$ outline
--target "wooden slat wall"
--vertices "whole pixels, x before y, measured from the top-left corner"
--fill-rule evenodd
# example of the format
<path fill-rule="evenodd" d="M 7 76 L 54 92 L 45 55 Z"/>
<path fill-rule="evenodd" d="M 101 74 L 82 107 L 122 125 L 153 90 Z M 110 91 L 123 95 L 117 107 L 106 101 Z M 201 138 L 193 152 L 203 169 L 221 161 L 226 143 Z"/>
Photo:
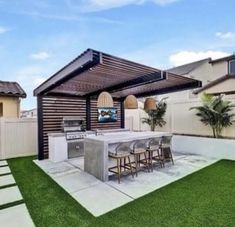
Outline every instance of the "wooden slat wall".
<path fill-rule="evenodd" d="M 121 117 L 120 102 L 116 101 L 114 101 L 114 107 L 116 107 L 118 112 L 118 118 L 117 122 L 99 123 L 98 120 L 97 102 L 96 100 L 95 100 L 91 100 L 91 129 L 114 129 L 121 128 Z"/>
<path fill-rule="evenodd" d="M 60 132 L 62 131 L 62 127 L 61 123 L 64 116 L 79 116 L 85 118 L 86 118 L 86 100 L 84 99 L 79 98 L 63 97 L 43 97 L 42 101 L 43 123 L 43 147 L 44 157 L 47 158 L 48 156 L 48 133 L 53 132 Z"/>
<path fill-rule="evenodd" d="M 51 97 L 44 96 L 42 99 L 42 112 L 43 134 L 43 139 L 42 143 L 43 148 L 44 158 L 48 158 L 48 133 L 55 132 L 62 132 L 62 127 L 61 123 L 64 116 L 78 116 L 82 117 L 86 119 L 86 99 L 79 97 L 80 98 L 74 97 L 55 97 L 51 96 Z M 121 127 L 121 123 L 120 114 L 121 114 L 120 107 L 120 102 L 114 101 L 114 105 L 118 110 L 118 122 L 102 123 L 98 123 L 98 118 L 97 105 L 96 100 L 91 100 L 91 129 L 112 129 Z"/>

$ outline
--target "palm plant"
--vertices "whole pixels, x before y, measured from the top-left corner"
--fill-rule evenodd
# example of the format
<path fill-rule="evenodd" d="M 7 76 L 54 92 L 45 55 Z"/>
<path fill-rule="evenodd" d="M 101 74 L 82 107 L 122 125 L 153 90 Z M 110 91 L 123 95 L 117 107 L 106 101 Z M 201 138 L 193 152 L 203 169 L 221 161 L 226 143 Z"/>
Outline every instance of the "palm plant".
<path fill-rule="evenodd" d="M 221 135 L 222 129 L 231 126 L 234 121 L 233 118 L 235 115 L 233 112 L 232 114 L 233 107 L 235 107 L 235 105 L 232 105 L 230 101 L 227 101 L 223 100 L 223 95 L 215 96 L 210 95 L 206 94 L 203 94 L 202 99 L 202 106 L 194 107 L 190 108 L 191 110 L 193 109 L 197 110 L 196 116 L 200 117 L 200 120 L 203 124 L 208 125 L 212 128 L 214 138 L 218 138 L 222 136 Z"/>
<path fill-rule="evenodd" d="M 155 131 L 156 126 L 158 126 L 163 127 L 166 123 L 165 119 L 164 121 L 164 116 L 166 112 L 167 107 L 166 98 L 164 98 L 160 100 L 156 106 L 156 109 L 154 110 L 150 110 L 145 112 L 149 115 L 148 116 L 147 118 L 142 118 L 142 123 L 145 123 L 149 125 L 151 129 L 151 131 Z"/>

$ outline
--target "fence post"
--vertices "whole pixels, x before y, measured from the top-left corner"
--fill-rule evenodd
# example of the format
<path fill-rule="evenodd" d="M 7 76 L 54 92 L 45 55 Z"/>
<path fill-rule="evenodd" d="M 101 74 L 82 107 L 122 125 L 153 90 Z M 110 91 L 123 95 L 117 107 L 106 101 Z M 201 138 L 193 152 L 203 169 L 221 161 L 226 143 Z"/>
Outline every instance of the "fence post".
<path fill-rule="evenodd" d="M 5 122 L 4 118 L 0 118 L 0 159 L 5 159 Z"/>

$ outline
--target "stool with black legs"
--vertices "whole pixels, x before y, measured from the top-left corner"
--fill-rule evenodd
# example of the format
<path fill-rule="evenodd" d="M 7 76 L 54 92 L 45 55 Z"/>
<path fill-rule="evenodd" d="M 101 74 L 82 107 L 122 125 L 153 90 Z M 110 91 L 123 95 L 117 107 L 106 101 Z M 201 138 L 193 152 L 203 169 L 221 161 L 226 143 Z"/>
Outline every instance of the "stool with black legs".
<path fill-rule="evenodd" d="M 132 169 L 132 164 L 130 158 L 131 154 L 131 150 L 130 145 L 132 144 L 125 142 L 127 143 L 120 143 L 115 149 L 115 151 L 109 151 L 109 157 L 113 159 L 117 162 L 116 166 L 110 167 L 109 170 L 111 172 L 117 174 L 118 178 L 118 182 L 120 185 L 120 180 L 121 176 L 123 173 L 128 171 L 129 172 L 133 175 L 131 176 L 134 177 Z"/>

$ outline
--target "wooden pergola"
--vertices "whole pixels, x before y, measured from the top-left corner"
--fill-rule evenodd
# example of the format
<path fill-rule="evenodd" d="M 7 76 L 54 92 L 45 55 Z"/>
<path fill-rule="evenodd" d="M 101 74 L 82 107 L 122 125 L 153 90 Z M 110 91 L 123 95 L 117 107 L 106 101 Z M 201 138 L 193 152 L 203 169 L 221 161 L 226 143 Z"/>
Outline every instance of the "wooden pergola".
<path fill-rule="evenodd" d="M 39 146 L 39 159 L 43 159 L 48 151 L 47 137 L 47 133 L 52 132 L 56 132 L 61 130 L 61 121 L 63 116 L 73 115 L 75 116 L 80 115 L 85 117 L 86 121 L 86 127 L 88 130 L 96 128 L 124 128 L 124 107 L 123 102 L 126 96 L 131 95 L 138 97 L 143 97 L 173 92 L 201 87 L 201 81 L 177 75 L 151 67 L 127 60 L 98 51 L 90 49 L 88 49 L 56 73 L 34 90 L 34 95 L 37 96 L 38 104 L 38 124 Z M 95 114 L 97 114 L 96 101 L 97 96 L 103 91 L 108 91 L 115 100 L 115 104 L 119 111 L 119 119 L 117 123 L 97 124 Z"/>
<path fill-rule="evenodd" d="M 201 82 L 193 79 L 177 75 L 137 63 L 126 60 L 97 51 L 96 50 L 88 49 L 83 53 L 51 77 L 34 91 L 34 95 L 53 94 L 62 94 L 80 96 L 95 96 L 105 90 L 112 94 L 113 98 L 123 98 L 130 94 L 132 94 L 138 97 L 142 97 L 160 94 L 199 87 L 201 86 Z"/>

